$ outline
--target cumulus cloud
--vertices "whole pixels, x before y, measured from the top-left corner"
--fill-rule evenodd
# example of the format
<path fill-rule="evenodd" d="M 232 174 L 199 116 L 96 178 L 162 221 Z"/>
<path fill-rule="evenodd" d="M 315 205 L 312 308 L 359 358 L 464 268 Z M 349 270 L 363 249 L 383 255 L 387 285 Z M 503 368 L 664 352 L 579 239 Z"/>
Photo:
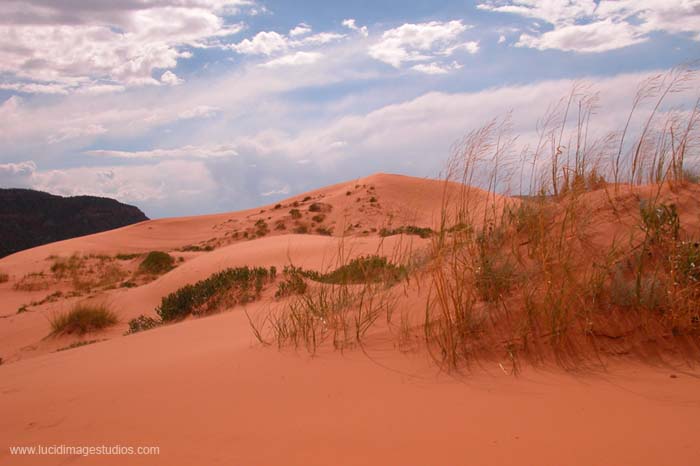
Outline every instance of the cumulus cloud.
<path fill-rule="evenodd" d="M 307 24 L 305 23 L 301 23 L 289 31 L 289 36 L 294 37 L 305 35 L 311 32 L 312 28 Z"/>
<path fill-rule="evenodd" d="M 252 39 L 245 39 L 236 44 L 233 44 L 229 47 L 241 54 L 264 55 L 271 55 L 277 52 L 286 50 L 288 47 L 288 40 L 285 36 L 273 31 L 261 31 L 255 35 Z"/>
<path fill-rule="evenodd" d="M 552 49 L 585 53 L 596 53 L 622 48 L 647 41 L 651 32 L 691 35 L 695 40 L 700 40 L 700 0 L 602 0 L 597 3 L 593 0 L 581 0 L 573 2 L 569 0 L 555 0 L 544 2 L 533 0 L 493 0 L 477 5 L 480 9 L 489 11 L 514 14 L 535 20 L 547 22 L 552 28 L 543 32 L 536 24 L 538 30 L 535 34 L 523 33 L 515 46 L 534 48 L 542 50 Z"/>
<path fill-rule="evenodd" d="M 434 21 L 425 23 L 412 24 L 408 23 L 396 28 L 385 31 L 382 35 L 381 39 L 369 48 L 369 54 L 372 58 L 386 63 L 396 68 L 401 68 L 404 63 L 433 61 L 440 56 L 449 56 L 459 50 L 465 50 L 475 54 L 478 50 L 478 42 L 460 42 L 460 37 L 469 27 L 458 20 L 445 22 Z"/>
<path fill-rule="evenodd" d="M 184 81 L 171 71 L 168 70 L 163 73 L 160 78 L 160 82 L 165 85 L 174 86 L 182 84 Z"/>
<path fill-rule="evenodd" d="M 310 35 L 302 34 L 292 34 L 293 28 L 289 36 L 278 33 L 274 31 L 261 31 L 251 38 L 247 38 L 237 43 L 227 46 L 231 49 L 241 54 L 250 55 L 258 55 L 271 56 L 279 53 L 286 52 L 290 49 L 312 46 L 319 46 L 345 38 L 344 34 L 329 32 L 322 32 Z"/>
<path fill-rule="evenodd" d="M 360 27 L 356 25 L 356 20 L 352 18 L 342 20 L 342 25 L 347 28 L 358 33 L 364 37 L 368 37 L 369 33 L 368 32 L 368 28 L 365 26 Z"/>
<path fill-rule="evenodd" d="M 0 187 L 11 187 L 22 188 L 31 186 L 33 176 L 37 168 L 35 161 L 24 161 L 26 162 L 14 163 L 0 164 Z"/>
<path fill-rule="evenodd" d="M 5 86 L 17 86 L 19 91 L 35 93 L 53 91 L 62 93 L 98 84 L 129 86 L 160 83 L 152 74 L 156 69 L 167 70 L 175 67 L 179 59 L 190 57 L 186 47 L 205 47 L 214 44 L 216 40 L 239 32 L 243 28 L 240 23 L 230 24 L 223 17 L 250 3 L 246 0 L 169 0 L 129 2 L 79 2 L 64 0 L 49 2 L 41 0 L 8 0 L 3 3 L 3 20 L 0 24 L 0 73 L 5 75 Z"/>

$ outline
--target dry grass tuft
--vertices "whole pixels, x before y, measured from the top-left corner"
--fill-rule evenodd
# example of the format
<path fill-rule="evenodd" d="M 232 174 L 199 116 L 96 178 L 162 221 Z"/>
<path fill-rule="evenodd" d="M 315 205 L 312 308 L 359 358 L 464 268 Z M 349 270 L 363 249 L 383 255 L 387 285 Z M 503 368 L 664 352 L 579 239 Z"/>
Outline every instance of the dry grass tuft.
<path fill-rule="evenodd" d="M 80 303 L 67 312 L 55 314 L 50 319 L 50 323 L 52 331 L 51 335 L 68 334 L 77 334 L 82 335 L 91 332 L 100 330 L 116 324 L 118 320 L 117 316 L 111 308 L 105 304 L 98 304 Z"/>

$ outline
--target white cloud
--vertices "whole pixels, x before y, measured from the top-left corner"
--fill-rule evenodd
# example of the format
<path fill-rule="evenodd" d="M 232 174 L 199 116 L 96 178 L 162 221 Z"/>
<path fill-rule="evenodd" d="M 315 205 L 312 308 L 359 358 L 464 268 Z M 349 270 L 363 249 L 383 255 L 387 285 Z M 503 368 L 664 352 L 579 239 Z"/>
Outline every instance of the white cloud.
<path fill-rule="evenodd" d="M 30 82 L 42 87 L 33 87 L 34 92 L 46 92 L 51 87 L 68 91 L 98 85 L 105 81 L 114 86 L 132 86 L 159 83 L 152 75 L 155 70 L 167 70 L 175 67 L 179 59 L 191 56 L 183 47 L 202 47 L 216 44 L 216 40 L 237 33 L 243 26 L 239 24 L 228 24 L 223 17 L 250 3 L 242 0 L 165 0 L 121 3 L 115 2 L 77 2 L 65 0 L 50 2 L 39 0 L 6 0 L 3 5 L 3 21 L 0 25 L 0 73 L 4 74 L 10 85 Z M 33 90 L 25 85 L 22 92 Z"/>
<path fill-rule="evenodd" d="M 505 35 L 501 34 L 500 36 L 499 34 L 498 42 L 496 43 L 500 44 L 504 43 L 506 40 L 506 39 Z"/>
<path fill-rule="evenodd" d="M 368 29 L 366 26 L 358 27 L 355 19 L 350 18 L 342 21 L 342 25 L 347 28 L 358 33 L 364 37 L 368 37 L 369 33 L 368 34 Z"/>
<path fill-rule="evenodd" d="M 471 54 L 478 50 L 478 43 L 473 42 L 459 43 L 460 35 L 469 28 L 459 20 L 452 21 L 444 22 L 433 21 L 428 23 L 410 24 L 405 24 L 397 28 L 385 31 L 380 40 L 369 48 L 369 53 L 371 57 L 386 63 L 396 68 L 400 68 L 405 62 L 418 62 L 429 61 L 440 55 L 450 55 L 455 51 L 465 47 Z"/>
<path fill-rule="evenodd" d="M 306 52 L 301 51 L 294 53 L 277 58 L 267 62 L 260 66 L 269 67 L 294 66 L 299 66 L 312 64 L 322 59 L 324 55 L 318 52 Z"/>
<path fill-rule="evenodd" d="M 553 49 L 586 53 L 597 53 L 621 48 L 647 41 L 651 32 L 665 32 L 671 34 L 687 34 L 700 41 L 700 0 L 601 0 L 598 4 L 593 0 L 551 0 L 547 1 L 527 0 L 492 0 L 478 5 L 480 9 L 496 12 L 509 13 L 545 22 L 552 25 L 552 29 L 542 32 L 539 25 L 535 23 L 536 30 L 532 34 L 526 33 L 521 35 L 517 46 L 534 48 L 542 50 Z"/>
<path fill-rule="evenodd" d="M 634 26 L 624 22 L 617 23 L 609 19 L 581 25 L 573 24 L 560 27 L 537 36 L 522 34 L 515 46 L 534 48 L 542 50 L 553 49 L 586 53 L 603 52 L 618 49 L 645 41 L 645 39 Z"/>
<path fill-rule="evenodd" d="M 258 33 L 251 39 L 246 38 L 238 43 L 230 45 L 229 47 L 239 53 L 249 55 L 262 55 L 269 56 L 288 51 L 290 49 L 311 46 L 320 46 L 347 37 L 343 34 L 328 32 L 323 32 L 306 36 L 299 38 L 291 38 L 273 31 L 263 31 Z"/>
<path fill-rule="evenodd" d="M 456 62 L 454 62 L 448 65 L 444 65 L 434 62 L 430 63 L 424 64 L 423 63 L 412 66 L 411 69 L 425 74 L 434 75 L 445 74 L 453 70 L 462 68 L 462 65 Z"/>
<path fill-rule="evenodd" d="M 94 167 L 86 167 L 58 170 L 36 171 L 33 175 L 31 182 L 32 188 L 66 196 L 83 195 L 94 195 L 114 198 L 123 202 L 134 203 L 141 205 L 157 202 L 180 203 L 189 203 L 192 198 L 206 198 L 216 190 L 216 184 L 210 172 L 202 162 L 196 161 L 173 160 L 151 165 L 141 165 Z"/>
<path fill-rule="evenodd" d="M 234 147 L 230 145 L 206 146 L 198 146 L 188 145 L 188 146 L 166 149 L 157 149 L 142 151 L 93 150 L 87 151 L 85 153 L 92 156 L 105 157 L 129 159 L 161 159 L 165 158 L 198 159 L 221 158 L 229 157 L 239 155 Z"/>
<path fill-rule="evenodd" d="M 88 136 L 95 136 L 104 134 L 108 131 L 105 127 L 99 124 L 87 124 L 89 125 L 67 126 L 63 127 L 57 132 L 48 137 L 48 141 L 51 145 L 57 143 L 72 139 L 75 139 Z"/>
<path fill-rule="evenodd" d="M 294 37 L 305 35 L 311 32 L 312 28 L 307 24 L 305 23 L 301 23 L 289 31 L 289 36 Z"/>
<path fill-rule="evenodd" d="M 62 84 L 48 84 L 26 83 L 0 83 L 0 89 L 31 94 L 59 94 L 64 95 L 68 94 L 67 86 Z"/>
<path fill-rule="evenodd" d="M 37 168 L 36 163 L 30 160 L 25 162 L 15 163 L 0 164 L 0 187 L 27 187 L 31 185 L 31 180 Z"/>
<path fill-rule="evenodd" d="M 252 39 L 245 39 L 238 43 L 230 46 L 231 48 L 241 54 L 262 55 L 271 55 L 277 52 L 286 50 L 288 47 L 288 41 L 286 37 L 274 31 L 261 31 L 255 35 Z"/>
<path fill-rule="evenodd" d="M 184 81 L 171 71 L 168 70 L 163 73 L 160 78 L 160 82 L 165 85 L 174 86 L 182 84 Z"/>

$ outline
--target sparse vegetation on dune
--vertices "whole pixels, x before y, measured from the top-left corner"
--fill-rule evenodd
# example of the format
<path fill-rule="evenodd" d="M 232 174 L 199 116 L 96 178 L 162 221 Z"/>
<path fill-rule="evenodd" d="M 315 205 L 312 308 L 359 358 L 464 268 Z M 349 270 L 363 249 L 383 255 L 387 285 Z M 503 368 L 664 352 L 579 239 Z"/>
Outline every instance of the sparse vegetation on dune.
<path fill-rule="evenodd" d="M 276 275 L 276 269 L 273 267 L 269 269 L 259 267 L 253 268 L 241 267 L 227 269 L 212 275 L 208 278 L 191 285 L 186 286 L 164 297 L 156 312 L 164 322 L 181 319 L 191 315 L 201 315 L 213 312 L 223 307 L 252 301 L 258 298 L 264 286 L 274 279 Z"/>
<path fill-rule="evenodd" d="M 440 226 L 435 232 L 407 226 L 379 232 L 382 237 L 405 232 L 432 238 L 428 257 L 411 270 L 389 266 L 386 258 L 363 258 L 325 274 L 295 269 L 278 293 L 291 298 L 282 311 L 269 314 L 263 322 L 251 322 L 256 336 L 262 342 L 276 341 L 278 345 L 306 346 L 312 353 L 330 334 L 336 348 L 344 348 L 348 333 L 363 332 L 380 320 L 373 310 L 367 311 L 355 293 L 373 283 L 373 301 L 391 303 L 392 285 L 404 277 L 427 276 L 429 284 L 422 320 L 422 343 L 439 365 L 455 371 L 486 357 L 496 359 L 503 370 L 518 373 L 523 362 L 555 361 L 565 368 L 577 368 L 609 356 L 630 355 L 659 358 L 666 354 L 700 357 L 700 247 L 696 231 L 684 228 L 683 215 L 673 201 L 698 196 L 688 166 L 699 158 L 700 104 L 684 112 L 658 112 L 664 97 L 688 81 L 690 70 L 680 69 L 642 84 L 632 112 L 639 111 L 641 101 L 652 100 L 651 111 L 638 130 L 628 124 L 622 131 L 591 140 L 588 128 L 596 101 L 576 90 L 538 124 L 539 144 L 516 151 L 508 120 L 495 120 L 468 135 L 456 146 L 447 168 Z M 397 338 L 402 341 L 414 341 L 416 325 L 403 315 Z M 505 199 L 496 193 L 514 185 L 521 195 Z M 394 310 L 387 306 L 378 311 L 388 315 Z M 310 287 L 305 280 L 317 282 Z"/>
<path fill-rule="evenodd" d="M 82 335 L 91 332 L 100 330 L 116 324 L 118 320 L 117 316 L 111 308 L 105 304 L 99 304 L 81 303 L 74 306 L 70 311 L 54 314 L 49 320 L 52 330 L 51 335 L 68 334 L 77 334 Z"/>
<path fill-rule="evenodd" d="M 0 284 L 3 283 L 5 283 L 9 281 L 9 275 L 6 273 L 0 271 Z"/>
<path fill-rule="evenodd" d="M 421 238 L 425 239 L 430 237 L 434 233 L 432 229 L 428 227 L 420 227 L 413 225 L 408 225 L 395 228 L 382 228 L 379 232 L 380 236 L 385 237 L 403 234 L 408 235 L 415 235 Z"/>

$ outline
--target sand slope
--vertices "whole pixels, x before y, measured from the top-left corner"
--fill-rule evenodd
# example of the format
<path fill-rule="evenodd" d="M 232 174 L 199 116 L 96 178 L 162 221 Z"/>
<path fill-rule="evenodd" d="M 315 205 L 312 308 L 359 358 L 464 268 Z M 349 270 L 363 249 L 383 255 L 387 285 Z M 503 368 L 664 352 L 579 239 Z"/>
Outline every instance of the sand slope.
<path fill-rule="evenodd" d="M 426 247 L 431 240 L 401 235 L 381 238 L 379 228 L 405 225 L 434 226 L 439 219 L 445 185 L 437 181 L 381 174 L 299 195 L 275 205 L 234 213 L 150 221 L 113 231 L 43 246 L 0 259 L 0 271 L 11 273 L 11 281 L 0 285 L 0 382 L 0 464 L 297 465 L 359 464 L 452 465 L 530 464 L 535 465 L 693 465 L 700 456 L 700 445 L 695 438 L 700 426 L 700 373 L 694 369 L 644 366 L 621 361 L 605 373 L 565 374 L 557 369 L 528 369 L 518 378 L 504 374 L 495 360 L 465 375 L 440 373 L 424 352 L 402 352 L 378 328 L 364 348 L 353 348 L 341 354 L 325 348 L 313 358 L 302 350 L 266 348 L 255 341 L 241 306 L 207 318 L 194 319 L 125 337 L 126 321 L 140 314 L 152 315 L 162 296 L 228 267 L 298 265 L 313 269 L 333 268 L 338 258 L 366 254 L 400 255 Z M 184 259 L 175 270 L 136 288 L 118 288 L 33 306 L 29 312 L 16 315 L 16 308 L 55 290 L 17 291 L 12 287 L 25 273 L 48 272 L 50 255 L 140 253 L 162 249 Z M 47 338 L 49 327 L 47 316 L 86 299 L 109 302 L 120 316 L 120 324 L 106 331 L 84 337 L 68 336 Z M 41 444 L 159 446 L 161 455 L 145 457 L 10 456 L 9 447 Z M 599 225 L 599 241 L 608 240 L 622 217 L 624 229 L 636 221 L 633 215 L 642 192 L 624 193 L 630 206 L 626 214 L 611 212 L 602 191 L 584 199 Z M 696 187 L 663 195 L 683 208 L 685 225 L 698 229 Z M 321 224 L 333 230 L 333 236 L 315 234 L 310 207 L 314 202 L 331 206 Z M 425 299 L 424 288 L 410 286 L 400 305 L 421 311 Z M 252 317 L 262 316 L 276 303 L 269 288 L 260 300 L 245 307 Z M 263 238 L 241 237 L 263 219 L 271 228 Z M 474 189 L 470 205 L 478 217 L 488 195 Z M 62 352 L 53 351 L 85 338 L 105 341 Z M 192 244 L 213 244 L 210 252 L 184 252 L 179 249 Z M 293 234 L 299 224 L 307 225 L 311 234 Z M 303 214 L 299 220 L 289 217 L 295 207 Z M 285 229 L 274 230 L 276 222 L 285 222 Z"/>

